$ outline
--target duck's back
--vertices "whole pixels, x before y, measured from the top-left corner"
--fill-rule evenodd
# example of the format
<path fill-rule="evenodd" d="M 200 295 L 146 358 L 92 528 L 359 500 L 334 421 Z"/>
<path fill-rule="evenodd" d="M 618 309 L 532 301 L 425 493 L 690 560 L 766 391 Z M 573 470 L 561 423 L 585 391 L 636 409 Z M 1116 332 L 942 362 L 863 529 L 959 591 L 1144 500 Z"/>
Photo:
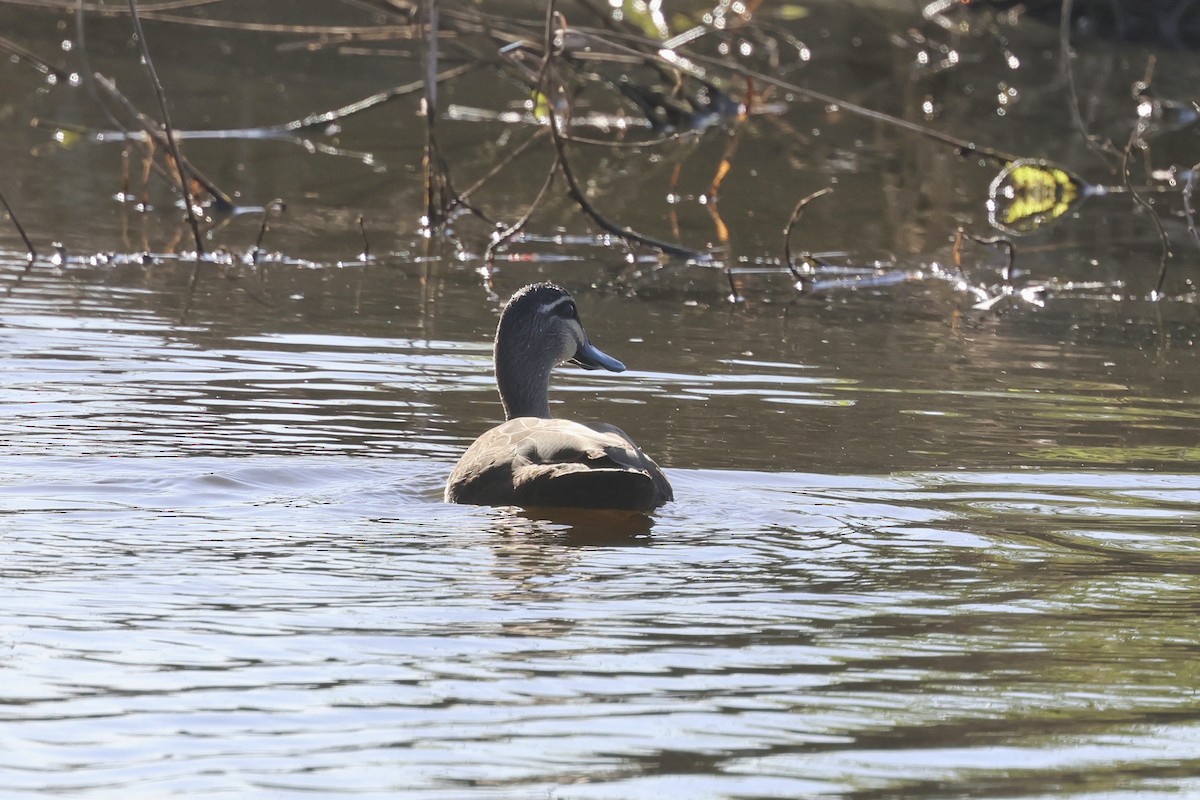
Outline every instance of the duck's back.
<path fill-rule="evenodd" d="M 504 423 L 482 434 L 463 455 L 449 478 L 445 494 L 447 502 L 486 505 L 502 505 L 607 508 L 649 511 L 674 498 L 671 486 L 659 467 L 621 430 L 608 424 L 586 425 L 566 420 L 520 417 Z"/>

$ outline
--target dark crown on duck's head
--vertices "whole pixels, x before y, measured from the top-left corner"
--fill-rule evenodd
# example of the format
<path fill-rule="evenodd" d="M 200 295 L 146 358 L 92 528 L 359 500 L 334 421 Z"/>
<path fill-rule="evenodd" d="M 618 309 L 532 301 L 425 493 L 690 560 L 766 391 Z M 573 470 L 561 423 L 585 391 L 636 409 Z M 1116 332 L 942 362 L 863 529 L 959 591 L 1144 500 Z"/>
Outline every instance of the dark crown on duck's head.
<path fill-rule="evenodd" d="M 577 308 L 569 293 L 563 288 L 548 282 L 544 282 L 527 286 L 517 291 L 506 304 L 501 314 L 500 325 L 502 330 L 505 324 L 508 319 L 510 323 L 517 317 L 530 316 L 551 312 L 561 318 L 578 320 Z"/>
<path fill-rule="evenodd" d="M 540 283 L 524 287 L 512 296 L 502 311 L 497 329 L 494 351 L 497 382 L 507 419 L 522 416 L 549 417 L 548 388 L 550 371 L 557 364 L 570 361 L 587 369 L 605 369 L 618 372 L 625 369 L 624 365 L 591 345 L 579 319 L 576 303 L 565 289 L 550 283 Z"/>

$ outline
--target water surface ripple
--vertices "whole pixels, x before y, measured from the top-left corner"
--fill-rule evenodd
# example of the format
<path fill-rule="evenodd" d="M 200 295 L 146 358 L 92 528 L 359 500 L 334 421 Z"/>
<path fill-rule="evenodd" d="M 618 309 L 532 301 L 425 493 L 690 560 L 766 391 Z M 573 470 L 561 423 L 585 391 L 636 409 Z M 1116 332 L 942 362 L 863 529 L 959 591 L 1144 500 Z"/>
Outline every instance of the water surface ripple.
<path fill-rule="evenodd" d="M 379 295 L 401 274 L 388 266 L 316 277 L 310 269 L 275 274 L 285 296 L 305 295 L 248 313 L 238 286 L 207 280 L 185 311 L 177 288 L 145 288 L 151 273 L 115 274 L 81 265 L 27 274 L 11 260 L 0 310 L 0 676 L 0 771 L 7 796 L 249 797 L 374 795 L 432 798 L 1148 797 L 1200 793 L 1200 704 L 1196 697 L 1200 506 L 1195 351 L 1064 334 L 1047 318 L 1029 317 L 958 335 L 920 310 L 901 328 L 834 308 L 789 321 L 757 312 L 579 293 L 594 340 L 632 365 L 622 377 L 562 370 L 554 392 L 561 413 L 619 421 L 668 467 L 678 498 L 650 522 L 621 527 L 606 518 L 557 520 L 440 504 L 441 485 L 455 456 L 500 413 L 490 378 L 487 317 L 470 280 L 445 280 L 424 306 L 344 317 L 334 300 L 365 285 Z"/>
<path fill-rule="evenodd" d="M 905 794 L 1014 796 L 1039 791 L 1048 780 L 1073 791 L 1116 785 L 1188 787 L 1184 776 L 1200 763 L 1200 704 L 1180 687 L 1196 684 L 1197 544 L 1199 479 L 1179 475 L 1042 473 L 1035 487 L 1014 473 L 934 473 L 885 478 L 674 471 L 679 499 L 647 535 L 614 542 L 576 541 L 570 528 L 497 511 L 442 506 L 423 496 L 433 482 L 412 460 L 265 458 L 8 459 L 0 472 L 0 505 L 5 531 L 3 635 L 7 650 L 0 767 L 13 791 L 264 796 L 293 791 L 451 797 L 473 786 L 487 796 L 658 797 L 667 792 L 699 797 L 891 796 Z"/>

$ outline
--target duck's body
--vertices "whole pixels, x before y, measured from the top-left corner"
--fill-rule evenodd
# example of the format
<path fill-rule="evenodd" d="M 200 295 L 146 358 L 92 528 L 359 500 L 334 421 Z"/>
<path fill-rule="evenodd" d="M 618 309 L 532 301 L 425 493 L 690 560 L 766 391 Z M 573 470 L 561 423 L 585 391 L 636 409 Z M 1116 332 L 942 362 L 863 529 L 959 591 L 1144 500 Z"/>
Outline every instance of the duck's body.
<path fill-rule="evenodd" d="M 672 498 L 672 489 L 658 466 L 637 447 L 627 434 L 614 426 L 601 424 L 591 426 L 567 420 L 520 417 L 508 421 L 484 433 L 468 449 L 451 475 L 446 490 L 446 501 L 484 505 L 559 506 L 651 510 Z"/>
<path fill-rule="evenodd" d="M 465 504 L 603 508 L 649 511 L 674 498 L 671 487 L 661 469 L 620 429 L 608 424 L 588 424 L 549 418 L 548 389 L 550 371 L 556 364 L 569 360 L 584 367 L 624 371 L 624 365 L 598 350 L 588 342 L 570 295 L 556 285 L 538 284 L 518 291 L 502 311 L 495 344 L 496 377 L 507 421 L 481 435 L 466 451 L 450 475 L 445 492 L 445 501 Z"/>

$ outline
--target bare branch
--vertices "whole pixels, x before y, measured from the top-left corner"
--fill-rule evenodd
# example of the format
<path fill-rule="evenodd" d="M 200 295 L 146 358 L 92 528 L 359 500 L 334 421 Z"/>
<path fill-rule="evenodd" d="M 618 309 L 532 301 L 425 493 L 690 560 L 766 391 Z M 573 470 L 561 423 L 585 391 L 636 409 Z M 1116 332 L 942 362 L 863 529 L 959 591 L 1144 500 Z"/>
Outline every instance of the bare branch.
<path fill-rule="evenodd" d="M 802 271 L 796 267 L 791 254 L 790 239 L 794 227 L 800 218 L 806 206 L 814 200 L 822 196 L 833 192 L 833 187 L 827 187 L 808 195 L 800 200 L 794 208 L 784 231 L 784 253 L 785 265 L 794 278 L 803 286 L 806 277 Z M 808 250 L 801 252 L 802 259 L 806 261 L 813 257 Z"/>
<path fill-rule="evenodd" d="M 145 66 L 159 104 L 169 150 L 175 163 L 179 178 L 179 187 L 183 198 L 187 216 L 194 238 L 197 256 L 204 255 L 204 247 L 190 192 L 187 168 L 179 152 L 178 145 L 175 139 L 163 88 L 153 63 L 137 9 L 137 0 L 128 0 L 131 17 Z"/>
<path fill-rule="evenodd" d="M 254 246 L 251 252 L 251 259 L 253 264 L 257 265 L 262 252 L 261 245 L 266 233 L 269 229 L 269 216 L 272 211 L 282 212 L 286 211 L 286 204 L 280 197 L 272 200 L 264 206 L 262 219 L 259 232 Z"/>
<path fill-rule="evenodd" d="M 2 192 L 0 192 L 0 204 L 2 204 L 7 214 L 27 247 L 27 259 L 31 263 L 37 259 L 37 253 L 31 241 L 15 213 Z"/>

